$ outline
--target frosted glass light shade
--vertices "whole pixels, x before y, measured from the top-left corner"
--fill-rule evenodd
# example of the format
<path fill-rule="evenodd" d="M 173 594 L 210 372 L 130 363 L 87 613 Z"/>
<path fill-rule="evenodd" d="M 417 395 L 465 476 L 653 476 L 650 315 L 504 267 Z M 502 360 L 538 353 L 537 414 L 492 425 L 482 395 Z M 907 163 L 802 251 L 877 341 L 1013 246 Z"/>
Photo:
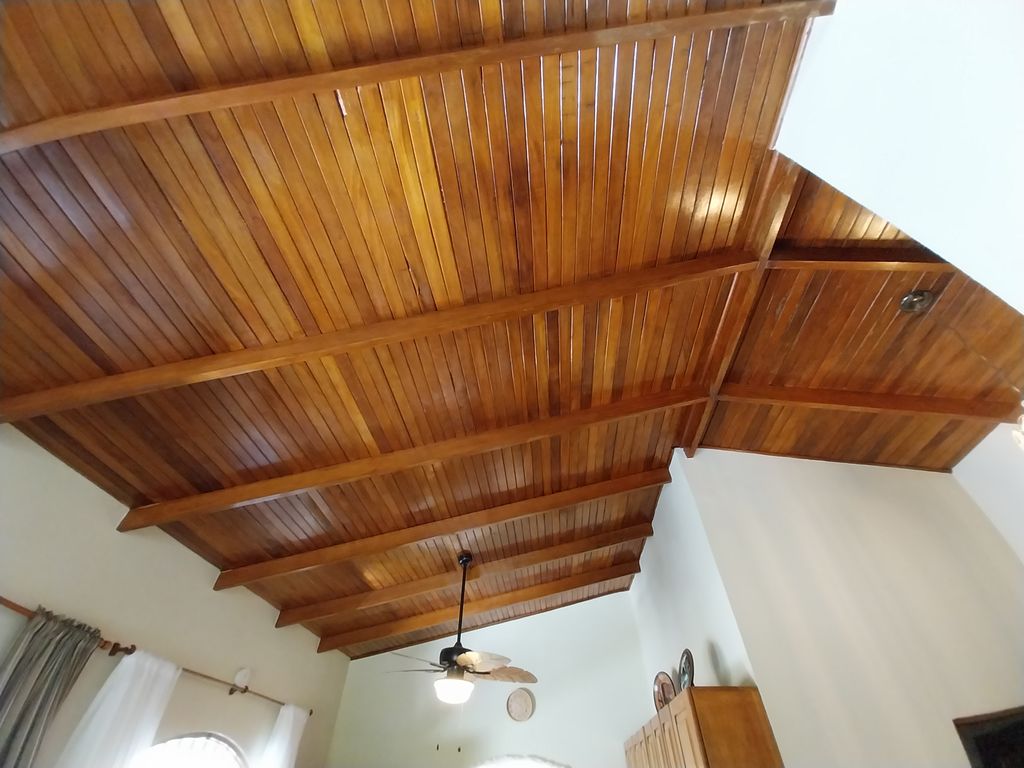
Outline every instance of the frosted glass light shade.
<path fill-rule="evenodd" d="M 447 677 L 436 680 L 434 683 L 435 692 L 439 701 L 450 704 L 461 704 L 467 701 L 470 697 L 474 688 L 474 683 L 463 678 L 451 677 Z"/>

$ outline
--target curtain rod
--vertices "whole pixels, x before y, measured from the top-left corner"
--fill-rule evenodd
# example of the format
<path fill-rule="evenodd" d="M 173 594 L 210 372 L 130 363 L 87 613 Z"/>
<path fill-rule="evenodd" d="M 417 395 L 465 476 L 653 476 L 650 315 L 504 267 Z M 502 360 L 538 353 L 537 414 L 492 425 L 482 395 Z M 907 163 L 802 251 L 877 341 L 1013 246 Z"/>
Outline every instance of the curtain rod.
<path fill-rule="evenodd" d="M 232 695 L 236 693 L 251 695 L 284 707 L 285 702 L 250 689 L 248 686 L 241 687 L 231 682 L 189 668 L 181 667 L 182 672 L 228 687 L 228 694 Z M 110 657 L 122 652 L 126 656 L 135 652 L 136 645 L 125 646 L 102 638 L 97 649 L 108 650 Z M 0 605 L 30 619 L 35 616 L 36 611 L 0 595 Z M 309 715 L 313 716 L 313 710 L 309 709 Z"/>

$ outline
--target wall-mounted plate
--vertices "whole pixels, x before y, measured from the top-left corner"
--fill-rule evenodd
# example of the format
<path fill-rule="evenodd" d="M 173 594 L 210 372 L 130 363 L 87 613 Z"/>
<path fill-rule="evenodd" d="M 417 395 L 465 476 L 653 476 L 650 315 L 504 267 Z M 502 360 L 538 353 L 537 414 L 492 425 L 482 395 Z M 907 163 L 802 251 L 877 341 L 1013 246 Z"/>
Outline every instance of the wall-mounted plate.
<path fill-rule="evenodd" d="M 532 692 L 525 688 L 518 688 L 509 694 L 506 704 L 506 709 L 510 718 L 518 722 L 525 722 L 531 718 L 535 710 L 535 699 Z"/>
<path fill-rule="evenodd" d="M 675 684 L 671 677 L 667 672 L 661 671 L 655 677 L 653 688 L 654 699 L 656 710 L 659 710 L 671 701 L 677 693 Z"/>
<path fill-rule="evenodd" d="M 679 661 L 678 672 L 678 687 L 680 691 L 693 685 L 694 669 L 692 652 L 687 648 L 682 653 Z"/>

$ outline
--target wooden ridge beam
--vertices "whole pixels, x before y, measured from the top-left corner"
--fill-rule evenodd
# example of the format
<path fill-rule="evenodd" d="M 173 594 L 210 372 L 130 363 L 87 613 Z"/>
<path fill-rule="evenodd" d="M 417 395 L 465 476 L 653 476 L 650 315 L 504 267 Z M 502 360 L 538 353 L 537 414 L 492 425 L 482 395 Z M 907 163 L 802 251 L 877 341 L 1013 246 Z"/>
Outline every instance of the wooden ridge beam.
<path fill-rule="evenodd" d="M 493 596 L 466 602 L 464 615 L 467 617 L 540 599 L 636 574 L 640 571 L 639 561 L 634 561 L 605 568 L 583 572 L 572 576 Z M 319 642 L 318 653 L 418 631 L 457 620 L 460 606 L 455 605 L 443 609 L 323 637 Z"/>
<path fill-rule="evenodd" d="M 717 399 L 726 402 L 789 406 L 898 415 L 924 415 L 985 422 L 1014 422 L 1021 408 L 1017 401 L 999 401 L 971 400 L 924 396 L 758 385 L 730 383 L 722 386 Z"/>
<path fill-rule="evenodd" d="M 839 247 L 795 246 L 785 244 L 774 247 L 766 266 L 771 270 L 885 271 L 901 272 L 956 273 L 956 267 L 922 248 L 902 246 Z"/>
<path fill-rule="evenodd" d="M 281 611 L 276 626 L 282 627 L 353 612 L 444 589 L 459 587 L 462 575 L 454 571 L 398 584 L 392 586 L 296 607 Z M 467 580 L 473 581 L 511 573 L 521 569 L 614 546 L 649 537 L 654 534 L 650 522 L 600 533 L 580 539 L 542 548 L 505 558 L 473 565 L 468 571 Z"/>
<path fill-rule="evenodd" d="M 709 396 L 691 442 L 685 449 L 686 455 L 692 457 L 705 436 L 715 409 L 718 393 L 730 370 L 747 329 L 763 287 L 766 268 L 794 192 L 802 172 L 800 167 L 781 154 L 773 151 L 760 174 L 750 213 L 744 219 L 741 232 L 742 241 L 757 259 L 757 266 L 750 279 L 741 287 L 739 276 L 735 277 L 726 308 L 721 317 L 714 341 L 716 347 L 730 313 L 730 307 L 735 306 L 736 328 L 722 340 L 723 351 L 709 388 Z"/>
<path fill-rule="evenodd" d="M 727 252 L 719 254 L 631 272 L 626 272 L 535 292 L 403 318 L 382 321 L 359 327 L 285 341 L 261 347 L 216 354 L 93 379 L 35 392 L 0 399 L 0 422 L 11 422 L 123 398 L 290 365 L 306 361 L 522 317 L 570 306 L 674 286 L 682 283 L 741 272 L 756 267 L 753 258 L 740 252 Z"/>
<path fill-rule="evenodd" d="M 383 554 L 394 549 L 465 531 L 543 514 L 575 505 L 590 502 L 665 484 L 671 480 L 667 469 L 657 469 L 530 498 L 339 544 L 263 561 L 222 571 L 215 583 L 215 590 L 247 585 L 267 579 L 301 572 L 358 558 Z"/>
<path fill-rule="evenodd" d="M 372 476 L 393 473 L 425 465 L 536 441 L 586 427 L 705 401 L 706 393 L 701 387 L 689 386 L 597 406 L 566 414 L 495 429 L 375 456 L 243 484 L 218 490 L 132 508 L 121 521 L 117 529 L 124 531 L 189 519 L 203 515 L 297 494 L 307 490 L 346 483 Z"/>
<path fill-rule="evenodd" d="M 352 88 L 405 78 L 431 75 L 511 61 L 594 48 L 755 24 L 806 19 L 832 14 L 835 0 L 798 0 L 762 6 L 705 13 L 527 39 L 508 41 L 446 51 L 425 53 L 384 61 L 358 64 L 326 72 L 292 76 L 172 94 L 47 118 L 0 132 L 0 154 L 88 133 L 318 92 Z"/>

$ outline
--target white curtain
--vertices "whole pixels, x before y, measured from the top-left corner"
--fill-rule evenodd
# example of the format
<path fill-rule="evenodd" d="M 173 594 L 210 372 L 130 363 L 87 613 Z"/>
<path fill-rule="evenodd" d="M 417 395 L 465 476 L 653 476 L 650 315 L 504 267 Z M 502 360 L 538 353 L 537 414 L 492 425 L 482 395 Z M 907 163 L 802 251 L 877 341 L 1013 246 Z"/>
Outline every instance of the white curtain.
<path fill-rule="evenodd" d="M 142 651 L 137 651 L 121 660 L 93 701 L 72 735 L 55 768 L 82 768 L 89 766 L 108 768 L 128 768 L 136 755 L 151 746 L 181 669 L 172 663 Z"/>
<path fill-rule="evenodd" d="M 255 763 L 255 768 L 293 768 L 302 734 L 309 717 L 308 711 L 302 709 L 294 705 L 288 704 L 281 707 L 264 752 L 259 761 Z"/>

